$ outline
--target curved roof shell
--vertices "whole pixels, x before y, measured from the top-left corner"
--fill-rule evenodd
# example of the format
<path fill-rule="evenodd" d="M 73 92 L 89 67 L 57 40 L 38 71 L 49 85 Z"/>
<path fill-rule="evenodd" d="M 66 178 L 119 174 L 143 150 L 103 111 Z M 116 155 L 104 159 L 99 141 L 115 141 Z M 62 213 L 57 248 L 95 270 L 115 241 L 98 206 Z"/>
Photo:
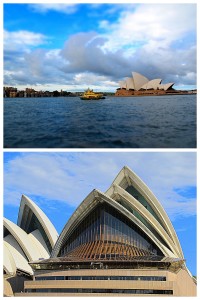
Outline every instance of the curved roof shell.
<path fill-rule="evenodd" d="M 119 85 L 121 89 L 124 88 L 126 89 L 127 88 L 126 83 L 126 81 L 119 81 Z"/>
<path fill-rule="evenodd" d="M 113 207 L 122 215 L 138 226 L 152 241 L 160 249 L 164 256 L 171 257 L 183 258 L 182 250 L 174 229 L 166 213 L 161 205 L 153 194 L 137 175 L 131 171 L 128 167 L 124 167 L 117 176 L 111 186 L 105 194 L 97 190 L 93 190 L 78 207 L 65 226 L 57 241 L 57 242 L 52 252 L 51 257 L 55 257 L 59 255 L 60 251 L 75 229 L 88 215 L 98 204 L 104 202 Z M 138 201 L 130 192 L 129 186 L 136 189 L 142 200 L 143 201 Z"/>
<path fill-rule="evenodd" d="M 171 88 L 173 88 L 171 87 L 175 84 L 173 83 L 169 83 L 165 84 L 161 84 L 159 85 L 159 89 L 162 89 L 166 91 L 167 90 Z"/>
<path fill-rule="evenodd" d="M 3 223 L 5 228 L 9 231 L 10 235 L 14 238 L 23 250 L 26 256 L 29 261 L 38 259 L 38 257 L 39 253 L 38 253 L 36 248 L 32 244 L 29 239 L 28 234 L 18 226 L 12 222 L 5 218 Z"/>
<path fill-rule="evenodd" d="M 140 88 L 146 90 L 153 89 L 155 90 L 158 89 L 160 84 L 162 80 L 163 79 L 154 79 L 149 81 Z"/>
<path fill-rule="evenodd" d="M 158 200 L 152 192 L 144 182 L 131 170 L 126 165 L 119 173 L 113 182 L 113 185 L 117 185 L 121 187 L 126 190 L 129 187 L 134 187 L 138 192 L 139 198 L 142 198 L 141 202 L 144 207 L 146 206 L 149 211 L 151 214 L 151 219 L 153 220 L 157 219 L 157 220 L 163 228 L 168 236 L 172 241 L 177 249 L 179 257 L 183 259 L 183 253 L 178 238 L 171 222 L 164 209 Z"/>
<path fill-rule="evenodd" d="M 125 82 L 126 80 L 126 88 L 127 90 L 131 89 L 135 89 L 134 82 L 133 78 L 126 78 Z"/>
<path fill-rule="evenodd" d="M 171 238 L 167 235 L 165 230 L 164 229 L 160 224 L 151 214 L 138 200 L 133 197 L 127 192 L 125 190 L 114 184 L 110 188 L 106 193 L 107 194 L 116 201 L 118 202 L 127 209 L 132 212 L 137 219 L 148 229 L 149 229 L 165 248 L 165 252 L 167 256 L 174 257 L 179 257 L 179 252 L 177 248 L 175 247 L 173 242 Z"/>
<path fill-rule="evenodd" d="M 44 258 L 49 257 L 50 253 L 49 252 L 46 244 L 39 229 L 37 229 L 32 232 L 28 234 L 29 239 L 30 239 L 32 244 L 34 244 L 34 245 L 37 249 L 38 254 L 40 258 Z"/>
<path fill-rule="evenodd" d="M 7 233 L 5 237 L 4 238 L 4 245 L 6 250 L 4 254 L 4 264 L 7 271 L 10 275 L 15 275 L 17 271 L 21 271 L 31 275 L 33 274 L 32 269 L 29 265 L 28 262 L 33 260 L 37 260 L 40 257 L 36 247 L 35 246 L 31 241 L 29 238 L 27 233 L 22 230 L 22 229 L 12 222 L 4 218 L 4 227 L 7 231 Z M 12 268 L 8 268 L 8 266 L 12 266 Z M 47 259 L 50 256 L 46 256 Z"/>
<path fill-rule="evenodd" d="M 32 269 L 28 263 L 28 262 L 33 261 L 40 259 L 45 259 L 49 258 L 52 249 L 57 239 L 58 235 L 54 227 L 50 221 L 47 217 L 36 204 L 27 197 L 23 195 L 21 201 L 18 218 L 18 226 L 4 217 L 4 246 L 5 250 L 4 255 L 4 269 L 7 274 L 14 275 L 18 271 L 24 272 L 31 275 L 33 274 Z"/>
<path fill-rule="evenodd" d="M 140 89 L 144 84 L 148 83 L 149 79 L 139 73 L 135 72 L 132 72 L 133 80 L 134 84 L 134 88 L 136 91 L 140 90 Z"/>
<path fill-rule="evenodd" d="M 122 206 L 116 201 L 105 194 L 97 190 L 93 190 L 80 205 L 71 217 L 65 226 L 59 237 L 57 242 L 52 252 L 51 257 L 57 257 L 59 253 L 66 241 L 81 222 L 85 218 L 86 218 L 91 211 L 100 203 L 106 203 L 114 208 L 121 214 L 132 222 L 136 224 L 158 247 L 164 254 L 169 257 L 170 253 L 173 258 L 174 256 L 155 236 L 149 229 L 145 227 L 143 223 L 138 219 L 124 207 Z"/>
<path fill-rule="evenodd" d="M 13 260 L 14 261 L 14 265 L 12 264 L 13 267 L 11 272 L 7 273 L 11 275 L 12 275 L 16 274 L 17 270 L 19 273 L 19 271 L 27 274 L 32 275 L 33 273 L 32 269 L 28 263 L 28 262 L 27 258 L 22 249 L 15 239 L 14 239 L 12 235 L 8 235 L 4 240 L 4 244 L 5 246 L 8 250 L 10 255 L 9 255 L 5 261 L 10 260 L 10 262 L 11 264 Z"/>
<path fill-rule="evenodd" d="M 132 72 L 132 77 L 127 77 L 124 81 L 120 81 L 119 84 L 119 85 L 121 89 L 124 88 L 128 90 L 131 89 L 136 91 L 143 90 L 151 90 L 149 89 L 157 90 L 157 89 L 166 91 L 171 88 L 174 84 L 175 83 L 171 83 L 161 84 L 162 80 L 163 79 L 156 79 L 150 80 L 146 77 L 141 74 L 136 72 Z"/>
<path fill-rule="evenodd" d="M 14 276 L 16 273 L 16 266 L 15 261 L 10 251 L 9 247 L 5 241 L 3 244 L 3 268 L 6 274 L 9 274 Z"/>
<path fill-rule="evenodd" d="M 58 234 L 55 228 L 48 218 L 44 213 L 31 199 L 24 195 L 22 195 L 18 217 L 18 226 L 22 228 L 25 232 L 29 233 L 37 229 L 41 232 L 50 252 L 52 249 L 58 237 Z M 29 220 L 34 217 L 36 222 L 33 222 L 38 224 L 36 228 L 35 227 L 31 227 L 31 225 L 33 226 Z"/>

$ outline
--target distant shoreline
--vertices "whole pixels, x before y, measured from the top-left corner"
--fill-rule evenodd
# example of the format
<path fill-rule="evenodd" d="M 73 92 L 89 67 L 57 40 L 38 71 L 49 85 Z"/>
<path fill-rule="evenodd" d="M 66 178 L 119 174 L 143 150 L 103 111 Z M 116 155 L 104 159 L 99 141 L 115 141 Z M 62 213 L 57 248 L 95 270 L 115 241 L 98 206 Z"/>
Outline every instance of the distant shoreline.
<path fill-rule="evenodd" d="M 60 92 L 56 90 L 52 92 L 48 91 L 37 91 L 31 88 L 26 88 L 26 90 L 18 90 L 17 88 L 11 87 L 4 87 L 3 96 L 5 98 L 34 98 L 55 97 L 78 97 L 82 96 L 83 92 L 78 91 L 76 92 L 65 91 L 61 90 Z M 102 92 L 103 95 L 107 97 L 132 97 L 153 96 L 175 95 L 186 95 L 197 94 L 197 90 L 170 90 L 166 91 L 162 90 L 150 90 L 138 91 L 121 89 L 117 89 L 116 92 Z"/>

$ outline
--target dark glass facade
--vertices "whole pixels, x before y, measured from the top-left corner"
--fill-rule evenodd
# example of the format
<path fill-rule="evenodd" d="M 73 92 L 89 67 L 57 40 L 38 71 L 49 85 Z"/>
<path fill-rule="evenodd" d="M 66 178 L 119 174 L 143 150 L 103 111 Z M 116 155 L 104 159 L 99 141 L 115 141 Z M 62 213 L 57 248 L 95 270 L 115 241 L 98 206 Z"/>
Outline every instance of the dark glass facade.
<path fill-rule="evenodd" d="M 102 289 L 80 288 L 67 288 L 69 289 L 63 288 L 49 288 L 49 289 L 42 288 L 40 289 L 29 289 L 25 290 L 25 292 L 30 293 L 108 293 L 127 294 L 168 294 L 172 295 L 173 294 L 173 290 L 163 290 L 143 289 Z"/>
<path fill-rule="evenodd" d="M 42 276 L 40 277 L 36 277 L 35 279 L 36 281 L 45 280 L 127 280 L 138 281 L 136 280 L 143 281 L 166 281 L 166 277 L 164 276 Z"/>
<path fill-rule="evenodd" d="M 155 212 L 151 206 L 147 201 L 136 188 L 131 185 L 132 186 L 128 186 L 125 190 L 136 199 L 149 211 L 160 224 L 165 230 L 165 225 L 164 227 L 163 223 L 159 217 Z"/>
<path fill-rule="evenodd" d="M 107 204 L 103 203 L 98 205 L 74 230 L 68 239 L 64 242 L 62 247 L 58 256 L 64 256 L 69 255 L 83 258 L 100 259 L 114 259 L 121 255 L 122 256 L 130 257 L 154 255 L 163 255 L 159 248 L 151 240 L 137 225 L 130 221 L 127 217 L 120 213 L 114 208 Z"/>
<path fill-rule="evenodd" d="M 120 200 L 117 200 L 118 203 L 124 207 L 130 212 L 146 226 L 160 242 L 166 247 L 171 250 L 169 246 L 158 233 L 150 223 L 135 209 L 134 209 L 131 207 L 121 198 Z"/>

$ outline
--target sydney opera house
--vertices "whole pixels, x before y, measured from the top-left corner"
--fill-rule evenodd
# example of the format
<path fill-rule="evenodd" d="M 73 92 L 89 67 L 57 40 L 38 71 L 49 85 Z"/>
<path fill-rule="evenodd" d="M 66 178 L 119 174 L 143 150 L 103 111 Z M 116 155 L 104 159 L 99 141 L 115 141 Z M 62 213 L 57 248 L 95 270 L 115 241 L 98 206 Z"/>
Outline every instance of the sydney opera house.
<path fill-rule="evenodd" d="M 173 91 L 175 90 L 171 87 L 173 87 L 174 83 L 170 83 L 162 84 L 162 79 L 156 79 L 150 80 L 144 76 L 138 73 L 134 72 L 132 72 L 132 77 L 127 77 L 124 81 L 120 81 L 119 84 L 120 88 L 117 89 L 115 96 L 123 96 L 144 95 L 154 95 L 156 94 L 160 95 L 172 92 Z"/>
<path fill-rule="evenodd" d="M 104 193 L 95 189 L 87 196 L 75 211 L 67 222 L 59 236 L 47 216 L 26 196 L 22 196 L 17 225 L 6 219 L 4 221 L 4 296 L 11 296 L 80 296 L 196 296 L 196 281 L 187 268 L 179 240 L 171 222 L 165 211 L 155 196 L 142 180 L 126 166 L 119 173 L 108 190 Z"/>

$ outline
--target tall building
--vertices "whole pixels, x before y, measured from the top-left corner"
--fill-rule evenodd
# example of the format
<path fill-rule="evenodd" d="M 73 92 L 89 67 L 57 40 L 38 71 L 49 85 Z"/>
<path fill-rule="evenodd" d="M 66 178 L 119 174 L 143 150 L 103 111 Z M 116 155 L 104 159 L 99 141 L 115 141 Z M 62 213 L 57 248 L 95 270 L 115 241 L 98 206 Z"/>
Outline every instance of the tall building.
<path fill-rule="evenodd" d="M 15 296 L 93 296 L 196 296 L 196 281 L 192 276 L 187 268 L 181 246 L 175 231 L 165 211 L 155 196 L 140 178 L 127 167 L 124 167 L 117 176 L 108 190 L 104 193 L 95 189 L 88 195 L 71 216 L 58 238 L 51 252 L 50 258 L 28 262 L 33 270 L 33 280 L 25 281 L 23 293 L 16 293 Z"/>

